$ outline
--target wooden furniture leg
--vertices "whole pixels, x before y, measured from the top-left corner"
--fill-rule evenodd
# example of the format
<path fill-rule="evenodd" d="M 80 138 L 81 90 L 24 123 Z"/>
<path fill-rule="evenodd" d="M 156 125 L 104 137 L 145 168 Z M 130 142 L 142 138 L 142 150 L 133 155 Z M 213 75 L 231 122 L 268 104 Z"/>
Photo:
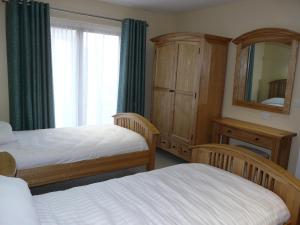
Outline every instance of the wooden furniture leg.
<path fill-rule="evenodd" d="M 221 140 L 222 136 L 221 138 L 221 135 L 219 131 L 220 127 L 217 123 L 213 123 L 213 132 L 212 139 L 212 143 L 215 143 L 220 144 Z"/>

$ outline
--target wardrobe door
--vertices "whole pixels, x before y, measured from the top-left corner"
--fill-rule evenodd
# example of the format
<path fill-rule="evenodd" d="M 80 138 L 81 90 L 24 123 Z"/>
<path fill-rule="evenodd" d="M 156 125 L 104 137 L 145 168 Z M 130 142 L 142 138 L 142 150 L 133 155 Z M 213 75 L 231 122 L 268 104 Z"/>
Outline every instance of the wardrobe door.
<path fill-rule="evenodd" d="M 154 75 L 155 73 L 154 82 L 154 87 L 163 88 L 170 90 L 175 88 L 175 78 L 177 59 L 177 44 L 173 43 L 172 44 L 168 44 L 160 46 L 156 48 L 156 53 L 155 68 Z"/>
<path fill-rule="evenodd" d="M 199 43 L 180 43 L 178 47 L 178 57 L 177 68 L 176 83 L 175 87 L 176 91 L 181 91 L 190 93 L 194 93 L 198 91 L 199 87 L 200 72 L 201 60 L 200 56 L 201 50 L 201 44 Z"/>
<path fill-rule="evenodd" d="M 171 114 L 172 110 L 172 104 L 174 97 L 174 93 L 161 89 L 155 89 L 153 95 L 154 98 L 152 102 L 153 102 L 152 111 L 152 123 L 157 127 L 160 132 L 159 146 L 163 148 L 169 148 L 170 144 L 170 139 L 169 141 L 172 124 L 172 118 Z"/>
<path fill-rule="evenodd" d="M 160 135 L 159 146 L 163 148 L 169 148 L 170 144 L 170 140 L 169 140 L 172 127 L 173 115 L 173 108 L 172 110 L 174 99 L 175 77 L 177 61 L 177 44 L 169 44 L 158 47 L 157 46 L 155 58 L 154 84 L 152 106 L 151 122 L 160 130 Z"/>
<path fill-rule="evenodd" d="M 181 93 L 177 92 L 175 93 L 174 110 L 174 117 L 173 124 L 172 137 L 180 140 L 186 143 L 190 143 L 193 139 L 194 116 L 195 114 L 194 112 L 196 108 L 195 96 L 185 93 Z"/>
<path fill-rule="evenodd" d="M 198 92 L 199 88 L 201 63 L 200 47 L 200 43 L 195 44 L 193 43 L 180 43 L 178 49 L 178 60 L 177 71 L 174 100 L 174 116 L 172 133 L 172 137 L 180 140 L 186 143 L 191 144 L 193 140 L 194 136 L 194 132 L 196 123 L 197 99 Z"/>

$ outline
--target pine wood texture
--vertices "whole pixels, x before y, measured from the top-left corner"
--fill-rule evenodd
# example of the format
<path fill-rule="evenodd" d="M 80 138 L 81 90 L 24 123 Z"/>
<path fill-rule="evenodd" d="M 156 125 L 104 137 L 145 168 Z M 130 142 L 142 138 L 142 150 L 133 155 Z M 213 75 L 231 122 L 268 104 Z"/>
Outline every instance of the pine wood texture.
<path fill-rule="evenodd" d="M 153 170 L 155 166 L 155 157 L 157 141 L 157 136 L 158 138 L 159 133 L 158 129 L 149 121 L 147 119 L 140 115 L 135 113 L 120 113 L 114 116 L 114 123 L 119 126 L 129 129 L 139 134 L 144 137 L 149 147 L 149 156 L 147 166 L 147 170 Z"/>
<path fill-rule="evenodd" d="M 287 29 L 279 28 L 261 28 L 246 33 L 236 38 L 232 41 L 233 43 L 238 44 L 242 43 L 244 45 L 249 45 L 253 43 L 269 41 L 276 42 L 290 43 L 294 40 L 296 40 L 300 41 L 300 33 L 295 32 Z"/>
<path fill-rule="evenodd" d="M 224 90 L 228 44 L 231 39 L 207 34 L 187 33 L 172 33 L 159 36 L 151 39 L 154 43 L 156 48 L 154 64 L 152 105 L 151 116 L 151 120 L 155 126 L 157 126 L 161 133 L 158 142 L 159 147 L 177 156 L 189 161 L 191 156 L 191 146 L 198 144 L 209 143 L 212 135 L 212 127 L 210 122 L 212 118 L 220 117 L 221 113 Z M 165 80 L 170 82 L 160 82 Z"/>
<path fill-rule="evenodd" d="M 17 171 L 16 177 L 22 178 L 24 180 L 28 183 L 29 187 L 34 187 L 52 183 L 74 179 L 89 176 L 91 176 L 103 173 L 145 165 L 148 165 L 150 160 L 150 151 L 142 151 L 140 152 L 130 153 L 108 157 L 104 157 L 96 159 L 90 160 L 86 160 L 72 163 L 53 165 L 21 170 Z"/>
<path fill-rule="evenodd" d="M 114 116 L 114 121 L 116 125 L 124 127 L 138 133 L 144 137 L 149 147 L 146 151 L 139 151 L 131 153 L 117 155 L 109 157 L 104 157 L 91 160 L 86 160 L 72 163 L 53 165 L 46 166 L 22 170 L 17 170 L 16 176 L 21 178 L 28 182 L 30 187 L 38 186 L 46 184 L 88 176 L 96 175 L 101 173 L 114 171 L 144 165 L 150 170 L 154 169 L 156 145 L 157 139 L 159 132 L 148 120 L 138 114 L 130 113 L 121 113 Z M 2 162 L 0 165 L 0 171 L 2 171 Z"/>
<path fill-rule="evenodd" d="M 151 39 L 151 41 L 156 43 L 159 44 L 173 42 L 179 41 L 190 42 L 200 42 L 204 39 L 205 39 L 209 42 L 219 43 L 224 44 L 228 44 L 231 40 L 231 38 L 223 37 L 214 35 L 197 33 L 185 32 L 178 32 L 176 33 L 170 33 L 158 36 Z"/>
<path fill-rule="evenodd" d="M 292 138 L 297 135 L 296 133 L 269 127 L 247 122 L 229 118 L 223 118 L 219 119 L 213 119 L 214 126 L 213 143 L 218 143 L 229 144 L 229 139 L 232 138 L 256 145 L 271 150 L 271 160 L 284 168 L 287 168 L 288 164 Z"/>
<path fill-rule="evenodd" d="M 291 214 L 291 219 L 285 224 L 296 225 L 300 225 L 300 181 L 278 165 L 256 154 L 242 148 L 228 145 L 211 144 L 209 145 L 195 146 L 192 150 L 192 162 L 197 163 L 202 163 L 210 165 L 227 171 L 240 176 L 266 188 L 275 193 L 285 202 Z"/>
<path fill-rule="evenodd" d="M 274 28 L 262 28 L 246 33 L 235 39 L 233 41 L 237 46 L 237 51 L 235 73 L 234 83 L 233 104 L 239 106 L 278 113 L 289 114 L 292 97 L 295 76 L 296 66 L 298 55 L 298 51 L 300 38 L 300 34 L 286 29 Z M 285 100 L 283 107 L 264 104 L 252 101 L 245 101 L 245 93 L 246 79 L 248 56 L 248 49 L 249 45 L 254 44 L 259 42 L 280 42 L 291 45 L 291 50 L 288 68 L 288 76 L 286 84 L 285 92 L 284 96 Z"/>
<path fill-rule="evenodd" d="M 162 46 L 156 50 L 156 54 L 157 60 L 154 61 L 154 66 L 155 74 L 157 74 L 156 79 L 153 80 L 154 88 L 152 94 L 152 108 L 151 113 L 152 123 L 157 125 L 160 132 L 161 144 L 168 147 L 169 143 L 167 142 L 168 136 L 171 131 L 171 126 L 173 119 L 172 117 L 167 117 L 170 113 L 173 104 L 174 96 L 174 92 L 169 91 L 175 89 L 175 77 L 177 61 L 177 53 L 178 49 L 175 43 L 169 43 Z"/>
<path fill-rule="evenodd" d="M 176 58 L 177 53 L 177 49 L 175 45 L 176 44 L 170 44 L 162 47 L 157 50 L 158 51 L 159 51 L 157 55 L 158 59 L 156 63 L 157 69 L 156 71 L 158 75 L 156 80 L 155 78 L 155 87 L 175 89 L 174 88 L 174 82 L 175 77 L 171 75 L 173 75 L 175 71 L 176 67 L 175 66 L 177 63 L 177 56 Z"/>
<path fill-rule="evenodd" d="M 16 164 L 15 160 L 9 153 L 5 152 L 0 152 L 0 175 L 9 176 L 14 177 L 16 173 Z"/>
<path fill-rule="evenodd" d="M 272 98 L 276 97 L 285 98 L 286 87 L 287 79 L 282 79 L 278 80 L 274 80 L 269 83 L 269 89 L 268 98 Z"/>

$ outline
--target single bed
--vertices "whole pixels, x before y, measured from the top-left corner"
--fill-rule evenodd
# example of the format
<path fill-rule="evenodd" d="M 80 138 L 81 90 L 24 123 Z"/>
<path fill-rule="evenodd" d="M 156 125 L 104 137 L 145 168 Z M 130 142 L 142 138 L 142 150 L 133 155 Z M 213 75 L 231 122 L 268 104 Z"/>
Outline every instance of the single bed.
<path fill-rule="evenodd" d="M 280 225 L 284 224 L 295 225 L 300 225 L 300 182 L 286 171 L 272 162 L 241 148 L 227 145 L 206 145 L 194 147 L 192 151 L 192 164 L 183 164 L 103 182 L 56 192 L 35 196 L 31 195 L 26 183 L 19 179 L 15 178 L 0 177 L 0 199 L 5 201 L 0 205 L 0 220 L 5 225 L 14 225 L 21 221 L 23 225 L 70 225 L 85 224 L 89 225 L 102 224 L 161 224 L 165 225 L 178 224 L 182 225 L 199 224 L 219 225 L 223 224 L 254 225 Z"/>
<path fill-rule="evenodd" d="M 22 131 L 14 132 L 14 137 L 17 141 L 11 141 L 6 144 L 0 145 L 0 154 L 10 153 L 16 161 L 16 176 L 21 178 L 27 181 L 31 187 L 50 183 L 65 180 L 98 174 L 103 172 L 107 172 L 122 169 L 139 166 L 146 165 L 148 170 L 152 170 L 154 167 L 156 143 L 156 139 L 159 132 L 150 122 L 140 115 L 132 113 L 122 113 L 114 116 L 114 121 L 115 125 L 93 126 L 88 126 L 76 128 L 69 128 L 47 129 L 28 131 Z"/>
<path fill-rule="evenodd" d="M 278 80 L 274 80 L 270 82 L 269 81 L 269 86 L 268 99 L 263 100 L 261 103 L 263 104 L 280 107 L 283 107 L 285 103 L 285 97 L 286 89 L 287 79 L 280 79 Z"/>

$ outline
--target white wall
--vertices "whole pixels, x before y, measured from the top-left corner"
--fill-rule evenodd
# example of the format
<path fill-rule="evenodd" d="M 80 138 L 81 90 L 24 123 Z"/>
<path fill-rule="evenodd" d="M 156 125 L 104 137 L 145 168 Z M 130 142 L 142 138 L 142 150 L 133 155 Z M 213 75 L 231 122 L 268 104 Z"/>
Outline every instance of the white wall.
<path fill-rule="evenodd" d="M 216 6 L 196 11 L 178 14 L 176 18 L 177 22 L 177 31 L 186 31 L 207 33 L 221 35 L 234 38 L 244 33 L 258 28 L 267 27 L 274 27 L 287 28 L 295 31 L 300 32 L 300 0 L 242 0 L 237 2 Z M 231 117 L 244 120 L 297 132 L 298 136 L 293 139 L 292 147 L 289 164 L 289 170 L 300 177 L 300 161 L 299 157 L 300 139 L 300 108 L 295 107 L 295 100 L 300 101 L 300 54 L 298 60 L 292 106 L 290 115 L 270 113 L 270 118 L 264 121 L 261 116 L 261 111 L 249 109 L 232 105 L 233 83 L 236 49 L 235 45 L 231 44 L 229 49 L 226 81 L 223 111 L 223 116 Z"/>
<path fill-rule="evenodd" d="M 124 7 L 101 2 L 97 0 L 42 0 L 49 3 L 51 7 L 60 8 L 70 10 L 78 11 L 86 13 L 123 19 L 124 18 L 133 18 L 147 21 L 149 25 L 148 30 L 148 39 L 154 36 L 173 31 L 175 30 L 175 20 L 172 14 L 157 12 L 151 12 L 139 9 Z M 9 111 L 8 90 L 7 71 L 5 25 L 5 4 L 0 1 L 0 120 L 9 121 Z M 146 79 L 147 84 L 146 87 L 146 103 L 151 103 L 150 102 L 151 85 L 152 76 L 153 46 L 148 40 L 147 45 Z M 120 26 L 120 22 L 115 22 L 94 18 L 59 12 L 51 10 L 51 16 L 68 18 L 71 19 L 81 20 L 89 22 L 114 25 L 115 26 Z M 150 105 L 146 104 L 146 111 L 148 115 Z"/>

